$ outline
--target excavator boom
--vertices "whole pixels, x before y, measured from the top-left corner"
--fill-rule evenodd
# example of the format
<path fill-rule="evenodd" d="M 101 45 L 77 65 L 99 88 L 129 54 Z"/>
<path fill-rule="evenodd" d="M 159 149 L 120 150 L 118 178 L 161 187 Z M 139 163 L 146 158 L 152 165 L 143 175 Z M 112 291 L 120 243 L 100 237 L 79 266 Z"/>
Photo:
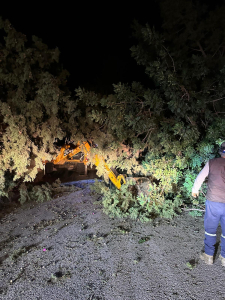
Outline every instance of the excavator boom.
<path fill-rule="evenodd" d="M 85 166 L 88 162 L 88 156 L 90 153 L 91 147 L 89 143 L 87 142 L 82 142 L 84 143 L 79 143 L 75 146 L 72 144 L 67 144 L 62 147 L 61 148 L 59 153 L 57 157 L 52 161 L 54 165 L 58 165 L 59 164 L 61 165 L 66 163 L 67 162 L 75 162 L 80 161 L 76 159 L 72 159 L 75 155 L 81 152 L 84 154 L 83 164 L 84 162 Z M 126 181 L 123 175 L 121 174 L 117 176 L 109 167 L 103 158 L 96 154 L 94 157 L 94 164 L 95 164 L 97 168 L 98 166 L 102 161 L 109 178 L 114 185 L 119 189 L 121 188 L 122 184 L 126 183 Z"/>

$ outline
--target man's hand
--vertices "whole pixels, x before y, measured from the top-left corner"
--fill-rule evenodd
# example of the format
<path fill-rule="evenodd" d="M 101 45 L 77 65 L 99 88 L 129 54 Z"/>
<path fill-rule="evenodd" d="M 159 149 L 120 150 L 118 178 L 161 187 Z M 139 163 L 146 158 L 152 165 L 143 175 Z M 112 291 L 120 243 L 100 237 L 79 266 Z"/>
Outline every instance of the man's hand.
<path fill-rule="evenodd" d="M 192 192 L 192 196 L 195 198 L 199 196 L 199 192 L 195 193 Z"/>

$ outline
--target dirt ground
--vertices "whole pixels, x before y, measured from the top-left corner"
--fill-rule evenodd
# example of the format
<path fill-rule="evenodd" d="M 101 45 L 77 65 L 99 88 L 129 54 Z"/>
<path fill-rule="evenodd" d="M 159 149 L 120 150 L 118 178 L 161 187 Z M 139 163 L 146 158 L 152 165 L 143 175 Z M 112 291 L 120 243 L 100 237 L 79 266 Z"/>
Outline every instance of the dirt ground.
<path fill-rule="evenodd" d="M 159 299 L 225 299 L 225 287 L 223 282 L 225 274 L 225 268 L 221 266 L 218 258 L 220 247 L 218 247 L 214 265 L 208 266 L 198 259 L 203 246 L 204 233 L 203 222 L 203 217 L 193 218 L 186 212 L 172 220 L 155 220 L 151 223 L 144 223 L 127 219 L 123 220 L 109 217 L 103 213 L 101 201 L 98 195 L 90 191 L 90 181 L 82 181 L 77 190 L 73 192 L 44 203 L 27 203 L 22 207 L 17 205 L 13 207 L 6 208 L 0 221 L 0 299 L 15 300 L 43 299 L 54 300 L 70 300 L 74 299 L 87 300 L 129 300 L 138 299 L 142 300 Z M 218 243 L 220 238 L 220 227 L 218 233 Z"/>

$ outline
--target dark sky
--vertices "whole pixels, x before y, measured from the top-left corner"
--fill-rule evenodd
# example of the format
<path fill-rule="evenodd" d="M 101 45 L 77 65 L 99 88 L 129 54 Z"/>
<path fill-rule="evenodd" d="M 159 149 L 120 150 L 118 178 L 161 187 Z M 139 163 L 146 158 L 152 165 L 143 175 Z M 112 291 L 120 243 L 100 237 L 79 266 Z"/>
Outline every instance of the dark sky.
<path fill-rule="evenodd" d="M 17 7 L 10 5 L 1 10 L 0 15 L 5 19 L 7 18 L 17 30 L 25 34 L 29 39 L 33 34 L 42 39 L 45 44 L 52 48 L 58 47 L 61 53 L 60 60 L 63 65 L 70 73 L 69 85 L 72 91 L 79 86 L 83 86 L 110 91 L 113 83 L 123 82 L 142 81 L 147 83 L 148 79 L 144 72 L 144 68 L 137 65 L 135 60 L 131 56 L 130 47 L 135 44 L 132 34 L 131 24 L 134 19 L 138 20 L 142 24 L 159 25 L 159 13 L 156 1 L 151 0 L 139 6 L 137 0 L 135 5 L 117 5 L 112 2 L 107 2 L 103 5 L 97 5 L 93 0 L 93 5 L 85 1 L 73 1 L 70 5 L 68 1 L 60 1 L 60 5 L 53 4 L 52 6 L 41 5 L 36 2 L 24 7 L 19 3 Z"/>

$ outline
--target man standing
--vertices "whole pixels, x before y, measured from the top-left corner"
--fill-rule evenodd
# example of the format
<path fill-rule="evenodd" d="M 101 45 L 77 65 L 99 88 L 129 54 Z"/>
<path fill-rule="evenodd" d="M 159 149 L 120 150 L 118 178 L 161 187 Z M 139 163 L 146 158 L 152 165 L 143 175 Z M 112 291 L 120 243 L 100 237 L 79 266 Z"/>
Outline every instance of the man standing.
<path fill-rule="evenodd" d="M 206 264 L 211 265 L 213 264 L 213 257 L 215 249 L 216 237 L 216 233 L 219 222 L 220 222 L 222 230 L 221 239 L 221 251 L 220 258 L 223 266 L 225 266 L 225 141 L 221 146 L 219 150 L 221 157 L 212 159 L 207 162 L 205 166 L 198 175 L 194 183 L 192 190 L 192 196 L 196 198 L 199 194 L 199 190 L 204 180 L 208 175 L 208 181 L 207 183 L 208 187 L 206 197 L 206 201 L 205 206 L 206 210 L 204 219 L 205 237 L 204 243 L 205 247 L 205 252 L 200 255 L 200 257 Z"/>

